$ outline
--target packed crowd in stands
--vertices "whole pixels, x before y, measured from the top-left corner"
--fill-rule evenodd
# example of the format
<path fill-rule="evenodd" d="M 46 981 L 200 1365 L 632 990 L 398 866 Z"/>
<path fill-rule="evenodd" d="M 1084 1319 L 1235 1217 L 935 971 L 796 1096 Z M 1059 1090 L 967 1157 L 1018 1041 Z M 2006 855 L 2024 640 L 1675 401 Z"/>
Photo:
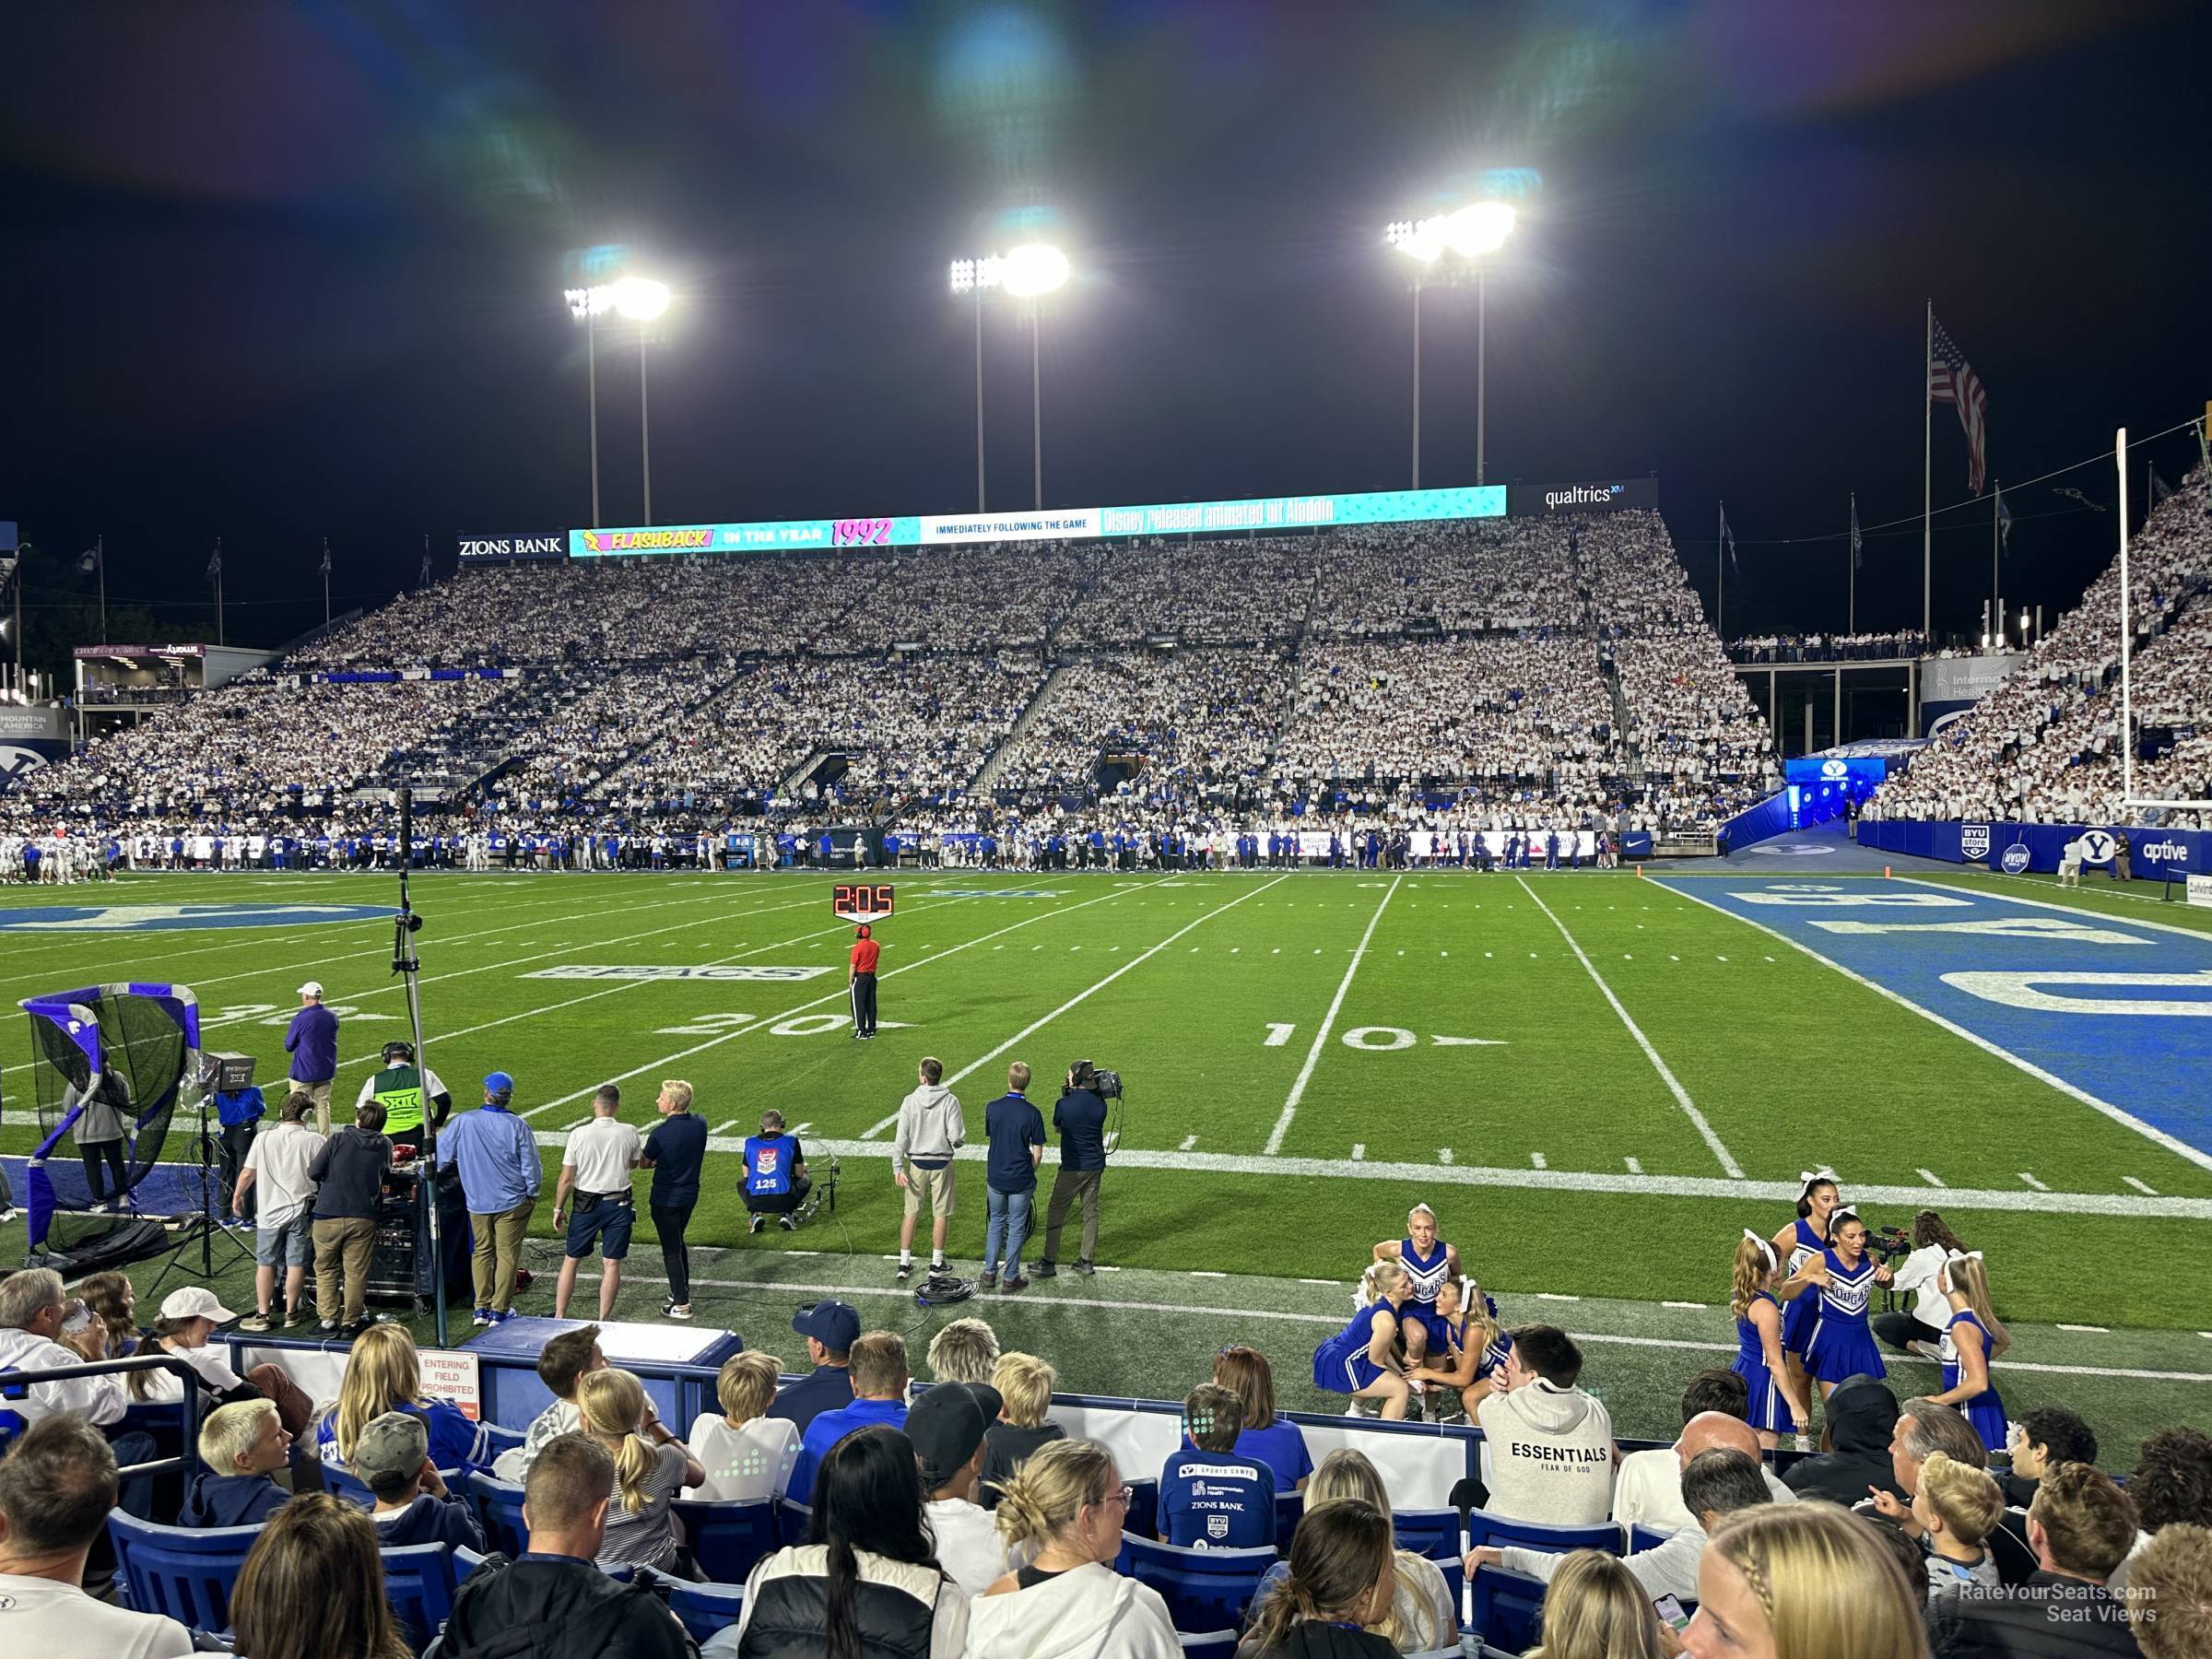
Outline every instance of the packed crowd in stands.
<path fill-rule="evenodd" d="M 288 659 L 112 734 L 0 795 L 0 830 L 274 834 L 304 819 L 379 820 L 392 787 L 414 782 L 419 807 L 452 807 L 468 830 L 567 834 L 578 824 L 684 838 L 745 819 L 799 829 L 900 814 L 946 827 L 1051 818 L 1059 829 L 1235 833 L 1258 818 L 1314 824 L 1375 795 L 1440 830 L 1474 821 L 1709 825 L 1772 787 L 1771 743 L 1727 666 L 1655 512 L 1630 512 L 1571 522 L 1501 520 L 1203 541 L 477 565 L 316 640 Z"/>
<path fill-rule="evenodd" d="M 238 1375 L 217 1333 L 233 1315 L 205 1288 L 178 1288 L 141 1330 L 127 1275 L 99 1274 L 69 1294 L 57 1273 L 33 1268 L 0 1280 L 0 1359 L 22 1388 L 0 1425 L 0 1623 L 11 1653 L 182 1656 L 217 1634 L 130 1603 L 133 1551 L 173 1529 L 241 1529 L 211 1538 L 234 1651 L 264 1659 L 411 1659 L 436 1637 L 441 1656 L 894 1654 L 919 1659 L 1178 1659 L 1191 1646 L 1249 1659 L 1393 1659 L 1467 1646 L 1559 1659 L 1889 1659 L 2097 1654 L 2198 1659 L 2212 1649 L 2212 1438 L 2191 1427 L 2145 1439 L 2124 1486 L 2098 1468 L 2099 1437 L 2074 1410 L 2045 1405 L 2006 1422 L 1981 1344 L 2004 1345 L 1979 1264 L 1925 1211 L 1896 1279 L 1918 1286 L 1918 1307 L 1877 1323 L 1885 1341 L 1941 1340 L 1943 1394 L 1900 1398 L 1874 1349 L 1782 1348 L 1776 1298 L 1844 1274 L 1864 1225 L 1817 1179 L 1806 1190 L 1830 1247 L 1803 1265 L 1749 1232 L 1735 1252 L 1736 1363 L 1688 1377 L 1675 1438 L 1623 1447 L 1572 1337 L 1541 1323 L 1506 1329 L 1418 1208 L 1408 1239 L 1378 1245 L 1353 1324 L 1315 1353 L 1314 1377 L 1398 1418 L 1424 1393 L 1480 1431 L 1482 1470 L 1418 1515 L 1390 1486 L 1391 1441 L 1344 1441 L 1317 1458 L 1303 1426 L 1281 1415 L 1269 1360 L 1253 1347 L 1224 1347 L 1182 1402 L 1182 1443 L 1158 1470 L 1130 1467 L 1062 1423 L 1050 1356 L 1004 1350 L 987 1320 L 955 1317 L 933 1334 L 918 1385 L 906 1339 L 835 1300 L 810 1303 L 791 1323 L 805 1359 L 749 1347 L 721 1365 L 711 1408 L 688 1425 L 663 1422 L 639 1376 L 607 1361 L 595 1324 L 562 1329 L 535 1360 L 550 1402 L 529 1424 L 489 1429 L 427 1392 L 415 1342 L 402 1324 L 370 1324 L 350 1347 L 333 1396 L 312 1401 L 278 1364 Z M 144 1408 L 199 1392 L 196 1465 L 158 1466 Z M 428 1547 L 457 1587 L 429 1604 L 387 1589 L 387 1574 Z M 43 1370 L 122 1355 L 169 1359 L 178 1369 L 41 1381 Z M 1775 1450 L 1793 1416 L 1802 1434 L 1816 1382 L 1824 1427 L 1818 1450 Z M 443 1632 L 414 1623 L 435 1605 Z"/>
<path fill-rule="evenodd" d="M 1926 636 L 1916 628 L 1845 633 L 1774 633 L 1741 637 L 1728 642 L 1727 654 L 1735 663 L 1750 665 L 1912 659 L 1925 654 Z"/>
<path fill-rule="evenodd" d="M 1935 734 L 1932 743 L 1879 789 L 1867 809 L 1876 818 L 2117 824 L 2136 821 L 2124 806 L 2120 724 L 2120 579 L 2116 559 L 2001 685 Z M 2197 727 L 2212 716 L 2212 488 L 2200 466 L 2153 510 L 2130 547 L 2132 681 L 2139 738 L 2169 734 L 2170 749 L 2146 758 L 2137 773 L 2137 795 L 2202 800 L 2212 778 L 2212 742 L 2175 729 Z M 2156 818 L 2182 827 L 2201 827 L 2199 813 L 2159 814 Z"/>

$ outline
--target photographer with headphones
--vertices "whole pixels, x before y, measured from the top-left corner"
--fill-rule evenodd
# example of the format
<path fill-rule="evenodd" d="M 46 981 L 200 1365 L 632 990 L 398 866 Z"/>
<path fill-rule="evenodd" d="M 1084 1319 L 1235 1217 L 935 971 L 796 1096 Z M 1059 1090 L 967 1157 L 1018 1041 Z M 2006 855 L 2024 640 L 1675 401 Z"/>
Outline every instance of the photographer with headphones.
<path fill-rule="evenodd" d="M 747 1137 L 744 1147 L 745 1175 L 741 1186 L 742 1200 L 750 1216 L 749 1232 L 762 1232 L 769 1216 L 776 1216 L 780 1229 L 795 1230 L 794 1213 L 805 1204 L 812 1186 L 799 1138 L 786 1132 L 782 1114 L 772 1107 L 762 1113 L 759 1135 Z"/>
<path fill-rule="evenodd" d="M 416 1064 L 416 1051 L 409 1041 L 395 1039 L 382 1046 L 382 1067 L 364 1080 L 356 1101 L 357 1109 L 373 1101 L 385 1107 L 385 1135 L 394 1141 L 395 1159 L 420 1145 L 425 1134 L 427 1102 L 429 1131 L 433 1134 L 444 1128 L 453 1106 L 451 1092 L 432 1070 Z"/>
<path fill-rule="evenodd" d="M 1041 1258 L 1031 1267 L 1034 1278 L 1054 1277 L 1061 1234 L 1071 1205 L 1081 1204 L 1081 1254 L 1073 1265 L 1078 1274 L 1093 1274 L 1099 1231 L 1100 1191 L 1106 1164 L 1106 1101 L 1100 1092 L 1100 1074 L 1090 1060 L 1079 1060 L 1071 1066 L 1053 1114 L 1053 1124 L 1061 1134 L 1060 1161 L 1047 1209 Z"/>

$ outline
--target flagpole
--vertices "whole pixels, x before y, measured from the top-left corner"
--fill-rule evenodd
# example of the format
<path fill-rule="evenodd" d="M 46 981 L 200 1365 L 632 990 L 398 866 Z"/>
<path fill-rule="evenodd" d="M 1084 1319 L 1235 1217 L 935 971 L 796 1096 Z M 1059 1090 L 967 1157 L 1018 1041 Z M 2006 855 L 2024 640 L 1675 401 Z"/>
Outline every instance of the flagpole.
<path fill-rule="evenodd" d="M 1716 631 L 1720 637 L 1724 651 L 1727 648 L 1724 625 L 1724 585 L 1726 563 L 1724 500 L 1717 503 L 1716 547 Z"/>
<path fill-rule="evenodd" d="M 2001 641 L 2003 637 L 2003 608 L 1999 592 L 2000 582 L 2001 522 L 2001 481 L 1997 481 L 1993 490 L 1992 548 L 1992 591 L 1993 604 L 1996 606 L 1999 625 L 1998 631 Z"/>
<path fill-rule="evenodd" d="M 2119 494 L 2117 517 L 2119 533 L 2120 618 L 2120 659 L 2122 681 L 2121 736 L 2124 782 L 2122 807 L 2124 818 L 2133 810 L 2135 801 L 2132 685 L 2132 628 L 2129 556 L 2127 483 L 2125 475 L 2126 429 L 2118 429 L 2114 444 Z"/>
<path fill-rule="evenodd" d="M 324 556 L 321 567 L 325 603 L 325 628 L 327 631 L 331 622 L 330 559 L 327 537 L 324 537 Z"/>
<path fill-rule="evenodd" d="M 225 628 L 223 586 L 223 572 L 220 558 L 220 539 L 218 535 L 216 551 L 216 588 L 218 631 L 218 647 L 227 644 L 227 637 Z"/>
<path fill-rule="evenodd" d="M 105 590 L 104 534 L 96 538 L 96 562 L 98 566 L 101 626 L 101 641 L 103 645 L 109 642 L 109 632 Z"/>
<path fill-rule="evenodd" d="M 1848 595 L 1847 600 L 1847 634 L 1855 634 L 1855 576 L 1859 555 L 1854 490 L 1851 496 L 1851 505 L 1853 531 L 1847 541 Z"/>
<path fill-rule="evenodd" d="M 1931 297 L 1925 303 L 1924 346 L 1920 373 L 1923 386 L 1924 418 L 1924 640 L 1930 645 L 1934 644 L 1932 628 L 1932 400 L 1929 382 L 1932 359 L 1933 312 Z"/>

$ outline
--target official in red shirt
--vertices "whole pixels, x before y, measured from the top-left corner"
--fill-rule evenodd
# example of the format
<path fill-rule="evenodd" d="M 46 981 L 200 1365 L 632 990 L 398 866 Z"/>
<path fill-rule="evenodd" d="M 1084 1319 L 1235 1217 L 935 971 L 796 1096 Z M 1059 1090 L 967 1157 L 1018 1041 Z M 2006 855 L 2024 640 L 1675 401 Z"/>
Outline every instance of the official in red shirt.
<path fill-rule="evenodd" d="M 856 930 L 856 938 L 851 951 L 849 970 L 849 992 L 852 1008 L 853 1040 L 871 1039 L 877 1032 L 877 980 L 880 946 L 873 939 L 871 928 L 864 923 Z"/>

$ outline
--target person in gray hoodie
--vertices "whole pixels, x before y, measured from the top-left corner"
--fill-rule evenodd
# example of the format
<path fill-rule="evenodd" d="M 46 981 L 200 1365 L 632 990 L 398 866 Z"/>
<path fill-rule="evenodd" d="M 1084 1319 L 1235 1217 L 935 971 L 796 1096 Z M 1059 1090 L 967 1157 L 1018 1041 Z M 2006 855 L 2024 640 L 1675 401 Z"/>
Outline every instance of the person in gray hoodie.
<path fill-rule="evenodd" d="M 965 1141 L 965 1125 L 958 1097 L 942 1085 L 943 1062 L 935 1056 L 924 1056 L 918 1065 L 918 1087 L 903 1100 L 898 1111 L 893 1156 L 893 1177 L 904 1194 L 897 1277 L 902 1284 L 913 1275 L 912 1242 L 918 1216 L 925 1202 L 931 1213 L 932 1270 L 946 1270 L 945 1246 L 955 1203 L 955 1155 Z"/>
<path fill-rule="evenodd" d="M 1482 1400 L 1477 1415 L 1486 1438 L 1483 1454 L 1490 1513 L 1551 1525 L 1595 1525 L 1609 1519 L 1615 1466 L 1620 1458 L 1606 1406 L 1576 1386 L 1583 1361 L 1578 1347 L 1563 1331 L 1546 1325 L 1529 1325 L 1512 1331 L 1513 1344 L 1503 1367 L 1504 1390 Z"/>

